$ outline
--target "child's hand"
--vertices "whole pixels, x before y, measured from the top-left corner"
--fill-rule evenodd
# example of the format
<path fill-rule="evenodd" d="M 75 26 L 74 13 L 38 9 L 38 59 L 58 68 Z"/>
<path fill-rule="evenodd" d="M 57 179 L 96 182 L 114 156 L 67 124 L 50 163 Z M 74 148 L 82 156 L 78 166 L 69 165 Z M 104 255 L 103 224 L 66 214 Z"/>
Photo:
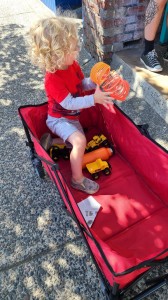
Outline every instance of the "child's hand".
<path fill-rule="evenodd" d="M 99 86 L 97 86 L 94 94 L 94 102 L 97 103 L 104 105 L 107 109 L 109 104 L 113 104 L 112 100 L 115 99 L 111 97 L 109 92 L 104 92 L 100 90 Z"/>

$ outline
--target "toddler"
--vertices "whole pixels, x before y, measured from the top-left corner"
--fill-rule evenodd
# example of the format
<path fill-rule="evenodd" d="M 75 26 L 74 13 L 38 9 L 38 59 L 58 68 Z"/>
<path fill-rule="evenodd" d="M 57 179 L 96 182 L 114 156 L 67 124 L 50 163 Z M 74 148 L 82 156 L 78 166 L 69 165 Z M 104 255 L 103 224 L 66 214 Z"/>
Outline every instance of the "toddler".
<path fill-rule="evenodd" d="M 93 194 L 97 192 L 100 186 L 95 182 L 83 176 L 82 163 L 86 145 L 86 139 L 81 125 L 78 119 L 79 114 L 81 109 L 88 108 L 98 103 L 108 107 L 108 104 L 111 103 L 112 98 L 108 92 L 102 92 L 89 78 L 85 78 L 83 73 L 77 61 L 76 62 L 80 49 L 77 28 L 73 18 L 67 18 L 63 16 L 57 16 L 38 21 L 38 23 L 30 29 L 31 45 L 31 55 L 33 63 L 37 65 L 43 70 L 45 71 L 45 89 L 48 100 L 48 115 L 46 123 L 48 127 L 52 132 L 60 137 L 63 141 L 72 144 L 72 149 L 70 155 L 70 161 L 72 174 L 71 183 L 72 187 L 87 193 L 88 194 Z M 47 149 L 49 143 L 51 146 L 51 136 L 46 134 L 42 141 Z M 54 140 L 53 143 L 62 140 Z"/>

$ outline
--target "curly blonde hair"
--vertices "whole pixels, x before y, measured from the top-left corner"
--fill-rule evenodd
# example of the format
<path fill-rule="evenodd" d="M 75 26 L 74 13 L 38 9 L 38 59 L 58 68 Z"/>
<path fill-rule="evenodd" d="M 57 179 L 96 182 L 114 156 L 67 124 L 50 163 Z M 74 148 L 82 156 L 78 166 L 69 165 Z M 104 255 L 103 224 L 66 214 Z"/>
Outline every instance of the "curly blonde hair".
<path fill-rule="evenodd" d="M 65 65 L 64 66 L 65 55 L 71 52 L 74 46 L 73 45 L 78 43 L 78 33 L 77 26 L 73 20 L 73 19 L 68 18 L 60 16 L 48 18 L 39 21 L 31 28 L 29 32 L 30 42 L 30 47 L 29 51 L 31 58 L 33 64 L 37 65 L 40 69 L 45 70 L 52 73 L 59 69 L 64 69 Z"/>

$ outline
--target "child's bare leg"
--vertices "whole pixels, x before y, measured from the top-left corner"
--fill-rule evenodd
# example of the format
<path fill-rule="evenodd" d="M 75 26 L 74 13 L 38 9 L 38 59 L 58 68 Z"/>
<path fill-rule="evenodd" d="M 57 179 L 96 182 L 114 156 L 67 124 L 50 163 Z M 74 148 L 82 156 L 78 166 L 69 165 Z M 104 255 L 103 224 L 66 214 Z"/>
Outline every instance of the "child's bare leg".
<path fill-rule="evenodd" d="M 70 156 L 71 167 L 72 173 L 72 177 L 71 186 L 76 189 L 84 192 L 88 194 L 92 194 L 96 193 L 99 189 L 99 185 L 95 182 L 83 176 L 82 167 L 83 157 L 86 145 L 86 139 L 84 135 L 79 131 L 77 131 L 70 135 L 70 137 L 66 140 L 71 143 L 73 147 Z"/>
<path fill-rule="evenodd" d="M 83 156 L 85 151 L 86 143 L 86 139 L 84 135 L 81 132 L 77 131 L 70 135 L 70 137 L 66 140 L 71 143 L 73 147 L 71 152 L 70 154 L 70 158 L 72 174 L 72 179 L 76 182 L 82 182 L 83 178 L 84 178 L 82 170 L 82 166 Z"/>

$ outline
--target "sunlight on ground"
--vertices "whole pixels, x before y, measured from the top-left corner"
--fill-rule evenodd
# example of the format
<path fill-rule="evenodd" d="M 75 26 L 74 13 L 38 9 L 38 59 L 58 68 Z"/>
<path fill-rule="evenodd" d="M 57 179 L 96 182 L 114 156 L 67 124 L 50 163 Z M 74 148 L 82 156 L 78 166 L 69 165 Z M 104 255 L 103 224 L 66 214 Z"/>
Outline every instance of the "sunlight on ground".
<path fill-rule="evenodd" d="M 139 79 L 136 77 L 134 81 L 132 89 L 135 91 L 136 91 L 136 95 L 138 98 L 142 98 L 143 99 L 144 98 L 143 89 L 140 85 Z"/>
<path fill-rule="evenodd" d="M 11 270 L 9 274 L 9 277 L 10 281 L 15 282 L 16 278 L 17 280 L 17 275 L 15 271 L 13 270 Z"/>
<path fill-rule="evenodd" d="M 164 148 L 168 150 L 168 148 L 167 141 L 163 139 L 159 138 L 156 138 L 156 142 L 164 147 L 166 147 Z"/>
<path fill-rule="evenodd" d="M 10 133 L 16 133 L 19 135 L 17 136 L 23 137 L 25 134 L 25 132 L 23 128 L 22 129 L 17 127 L 13 127 L 9 132 Z"/>
<path fill-rule="evenodd" d="M 14 227 L 14 230 L 16 234 L 16 236 L 20 236 L 22 234 L 22 230 L 20 224 L 16 224 Z"/>
<path fill-rule="evenodd" d="M 165 96 L 167 96 L 168 90 L 168 83 L 167 85 L 168 80 L 168 76 L 164 74 L 153 73 L 144 68 L 136 67 L 135 69 L 137 73 L 139 73 L 145 81 L 146 81 L 159 91 L 161 90 L 162 94 Z"/>
<path fill-rule="evenodd" d="M 76 237 L 76 233 L 75 235 L 74 231 L 68 229 L 66 235 L 71 238 L 72 238 L 72 239 Z"/>
<path fill-rule="evenodd" d="M 12 103 L 12 101 L 8 99 L 0 99 L 0 104 L 3 106 L 10 106 Z"/>
<path fill-rule="evenodd" d="M 38 217 L 37 221 L 38 227 L 39 230 L 43 230 L 45 227 L 46 226 L 52 221 L 50 221 L 51 219 L 51 214 L 49 210 L 50 209 L 47 209 L 43 211 L 43 215 Z"/>
<path fill-rule="evenodd" d="M 42 264 L 43 269 L 47 271 L 47 274 L 48 272 L 51 276 L 52 275 L 56 273 L 55 267 L 54 267 L 52 263 L 51 265 L 51 263 L 47 261 L 43 261 Z"/>
<path fill-rule="evenodd" d="M 79 300 L 83 299 L 81 300 L 87 299 L 87 297 L 86 297 L 82 299 L 80 295 L 77 294 L 72 291 L 75 290 L 75 285 L 74 281 L 70 279 L 66 279 L 66 282 L 64 284 L 64 289 L 60 291 L 60 293 L 58 295 L 58 300 L 66 300 L 64 299 L 73 300 Z"/>
<path fill-rule="evenodd" d="M 34 279 L 31 275 L 30 277 L 26 277 L 24 280 L 24 283 L 27 288 L 32 291 L 32 295 L 38 299 L 45 299 L 45 295 L 43 291 L 40 287 L 38 287 L 34 280 Z"/>
<path fill-rule="evenodd" d="M 68 265 L 66 260 L 62 258 L 58 258 L 58 260 L 57 261 L 59 265 L 65 268 L 68 268 Z"/>
<path fill-rule="evenodd" d="M 53 286 L 58 285 L 61 283 L 60 280 L 57 275 L 53 275 L 51 276 L 47 276 L 44 282 L 47 287 L 49 288 Z"/>
<path fill-rule="evenodd" d="M 77 246 L 73 244 L 70 244 L 70 243 L 66 245 L 66 250 L 72 253 L 73 254 L 80 256 L 83 256 L 84 255 L 83 250 L 84 249 L 81 249 Z"/>
<path fill-rule="evenodd" d="M 48 288 L 49 287 L 57 285 L 60 285 L 61 281 L 60 283 L 59 273 L 56 270 L 54 266 L 50 262 L 46 261 L 44 262 L 42 262 L 42 268 L 47 272 L 46 276 L 45 281 L 44 281 Z"/>

